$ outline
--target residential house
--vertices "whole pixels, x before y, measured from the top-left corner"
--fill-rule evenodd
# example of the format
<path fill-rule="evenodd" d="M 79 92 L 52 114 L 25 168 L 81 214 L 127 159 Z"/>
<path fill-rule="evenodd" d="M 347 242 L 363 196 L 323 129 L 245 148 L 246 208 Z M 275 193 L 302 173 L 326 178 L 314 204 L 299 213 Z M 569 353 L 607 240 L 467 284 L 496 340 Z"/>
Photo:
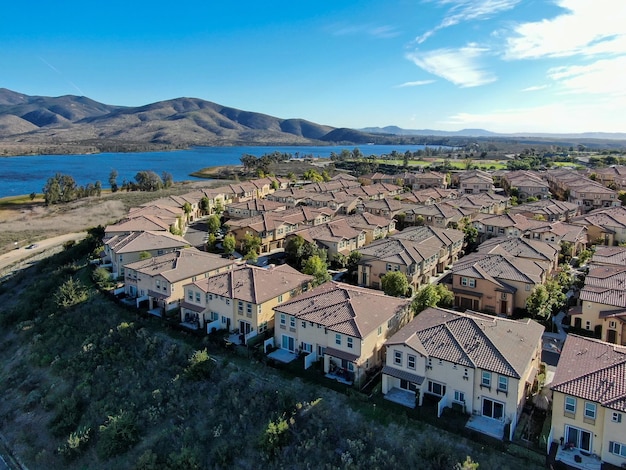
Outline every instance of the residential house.
<path fill-rule="evenodd" d="M 626 364 L 626 348 L 589 338 L 569 334 L 563 347 L 553 380 L 550 386 L 552 393 L 551 441 L 558 445 L 556 460 L 564 463 L 573 468 L 624 468 L 626 464 Z"/>
<path fill-rule="evenodd" d="M 500 315 L 511 316 L 516 309 L 523 309 L 526 305 L 526 301 L 536 286 L 544 284 L 547 277 L 548 271 L 543 264 L 533 260 L 498 254 L 472 253 L 458 261 L 452 268 L 451 283 L 446 285 L 454 294 L 454 305 L 464 310 L 469 309 L 477 311 L 483 311 Z"/>
<path fill-rule="evenodd" d="M 598 266 L 591 264 L 582 289 L 579 294 L 580 306 L 571 308 L 569 313 L 574 320 L 573 326 L 594 332 L 595 336 L 611 343 L 626 345 L 626 266 Z"/>
<path fill-rule="evenodd" d="M 208 253 L 192 248 L 178 249 L 169 253 L 127 264 L 124 271 L 125 282 L 124 289 L 127 296 L 131 298 L 136 298 L 137 303 L 147 300 L 149 309 L 152 314 L 159 316 L 180 306 L 180 302 L 184 297 L 183 286 L 195 280 L 205 278 L 232 269 L 235 262 L 218 255 Z"/>
<path fill-rule="evenodd" d="M 532 239 L 558 243 L 563 247 L 569 244 L 570 250 L 570 256 L 575 256 L 587 247 L 589 240 L 587 227 L 583 225 L 576 225 L 564 222 L 549 222 L 533 220 L 529 219 L 529 221 L 525 228 L 525 236 Z"/>
<path fill-rule="evenodd" d="M 389 236 L 393 238 L 409 240 L 413 242 L 437 246 L 439 249 L 439 253 L 436 268 L 436 273 L 443 273 L 446 268 L 454 263 L 458 260 L 462 250 L 464 241 L 464 232 L 454 229 L 445 229 L 429 226 L 421 226 L 419 227 L 408 227 L 401 231 Z"/>
<path fill-rule="evenodd" d="M 288 238 L 300 236 L 307 242 L 316 244 L 320 247 L 326 249 L 329 259 L 339 253 L 343 254 L 347 256 L 354 250 L 358 250 L 366 244 L 366 230 L 351 227 L 345 217 L 319 225 L 302 229 L 289 234 Z"/>
<path fill-rule="evenodd" d="M 263 199 L 253 199 L 251 200 L 239 203 L 229 204 L 226 209 L 226 215 L 231 219 L 235 218 L 239 219 L 253 217 L 266 212 L 274 212 L 284 210 L 286 210 L 287 204 Z"/>
<path fill-rule="evenodd" d="M 478 253 L 493 254 L 500 254 L 506 256 L 512 256 L 516 258 L 522 258 L 535 261 L 542 264 L 548 272 L 548 276 L 557 270 L 560 251 L 559 243 L 547 242 L 518 237 L 501 237 L 492 238 L 480 244 L 477 250 Z"/>
<path fill-rule="evenodd" d="M 550 196 L 549 185 L 537 172 L 524 170 L 508 171 L 501 179 L 502 186 L 509 195 L 516 195 L 519 201 L 524 201 L 529 198 L 546 199 Z"/>
<path fill-rule="evenodd" d="M 244 345 L 251 338 L 274 328 L 274 307 L 293 298 L 310 289 L 313 277 L 301 273 L 287 265 L 282 265 L 265 268 L 248 265 L 241 265 L 226 272 L 197 280 L 184 286 L 185 297 L 181 304 L 181 324 L 188 328 L 210 332 L 222 329 L 240 334 L 240 340 Z"/>
<path fill-rule="evenodd" d="M 460 208 L 470 212 L 473 214 L 492 214 L 490 215 L 502 214 L 510 208 L 510 197 L 499 194 L 484 192 L 477 194 L 462 194 L 457 198 L 446 200 L 445 203 L 453 207 Z"/>
<path fill-rule="evenodd" d="M 440 247 L 435 243 L 414 242 L 406 239 L 386 238 L 372 243 L 359 250 L 362 257 L 358 264 L 358 277 L 359 285 L 378 289 L 382 289 L 382 277 L 388 273 L 396 271 L 404 274 L 414 293 L 422 284 L 429 282 L 431 276 L 435 276 L 437 271 L 437 264 L 439 257 Z"/>
<path fill-rule="evenodd" d="M 395 220 L 375 215 L 367 212 L 350 215 L 345 218 L 349 226 L 357 230 L 363 230 L 365 233 L 365 245 L 367 245 L 378 239 L 384 238 L 396 231 L 395 226 Z"/>
<path fill-rule="evenodd" d="M 436 203 L 429 205 L 404 205 L 405 225 L 425 225 L 444 229 L 450 227 L 455 227 L 465 218 L 472 218 L 475 214 L 473 211 L 455 207 L 447 202 L 442 203 Z"/>
<path fill-rule="evenodd" d="M 451 183 L 452 187 L 458 188 L 459 192 L 465 194 L 477 194 L 485 192 L 493 192 L 495 189 L 491 175 L 489 173 L 479 170 L 470 170 L 468 171 L 452 173 Z"/>
<path fill-rule="evenodd" d="M 427 404 L 435 400 L 439 417 L 443 408 L 455 408 L 471 416 L 465 427 L 502 439 L 512 439 L 521 412 L 539 369 L 541 358 L 543 326 L 531 320 L 518 321 L 472 312 L 463 313 L 437 308 L 427 308 L 386 341 L 386 359 L 382 377 L 382 391 L 386 398 L 410 407 L 421 406 L 436 406 Z M 509 425 L 508 434 L 504 436 L 507 423 Z"/>
<path fill-rule="evenodd" d="M 438 188 L 443 189 L 447 188 L 447 179 L 446 174 L 433 171 L 427 171 L 423 172 L 414 173 L 411 183 L 411 190 L 419 190 L 429 188 Z"/>
<path fill-rule="evenodd" d="M 331 281 L 319 286 L 293 300 L 275 307 L 276 314 L 275 341 L 278 348 L 294 354 L 303 353 L 307 354 L 306 365 L 316 360 L 323 361 L 323 370 L 334 378 L 350 383 L 362 383 L 369 371 L 374 370 L 383 363 L 383 348 L 384 341 L 406 323 L 410 314 L 410 300 L 387 296 L 380 292 Z"/>
<path fill-rule="evenodd" d="M 458 192 L 452 189 L 428 188 L 427 189 L 415 190 L 411 192 L 403 193 L 400 200 L 404 203 L 408 203 L 425 204 L 425 205 L 432 204 L 436 202 L 442 202 L 449 199 L 456 199 L 458 196 Z"/>
<path fill-rule="evenodd" d="M 613 189 L 620 190 L 626 189 L 626 166 L 622 165 L 612 165 L 605 168 L 598 168 L 593 170 L 596 176 L 594 180 L 604 185 Z"/>
<path fill-rule="evenodd" d="M 404 211 L 404 205 L 399 200 L 393 199 L 383 199 L 381 200 L 372 200 L 364 201 L 360 207 L 360 211 L 368 212 L 377 215 L 389 218 L 391 218 Z"/>
<path fill-rule="evenodd" d="M 489 238 L 499 236 L 512 236 L 516 237 L 523 236 L 532 221 L 522 215 L 516 214 L 485 215 L 481 214 L 472 221 L 473 226 L 478 230 L 479 240 L 483 241 Z"/>
<path fill-rule="evenodd" d="M 588 231 L 589 239 L 592 243 L 608 245 L 609 246 L 626 243 L 626 207 L 620 206 L 618 207 L 605 208 L 594 210 L 584 215 L 571 219 L 571 223 L 573 224 L 586 226 Z"/>
<path fill-rule="evenodd" d="M 159 231 L 163 232 L 167 232 L 178 227 L 176 225 L 172 226 L 172 221 L 168 218 L 164 220 L 157 216 L 151 215 L 141 215 L 141 214 L 131 218 L 127 217 L 113 224 L 110 224 L 105 227 L 105 238 L 109 238 L 114 236 L 127 235 L 136 232 L 155 232 Z"/>
<path fill-rule="evenodd" d="M 105 262 L 111 262 L 112 277 L 124 276 L 124 267 L 128 264 L 141 260 L 144 257 L 152 257 L 159 256 L 184 248 L 189 247 L 189 242 L 179 236 L 166 232 L 144 231 L 146 232 L 135 232 L 125 235 L 115 235 L 111 237 L 105 237 L 104 242 L 104 252 Z"/>
<path fill-rule="evenodd" d="M 529 203 L 522 204 L 510 208 L 509 214 L 521 214 L 528 218 L 542 219 L 551 222 L 559 221 L 566 222 L 580 214 L 580 207 L 573 203 L 552 199 L 543 199 Z"/>
<path fill-rule="evenodd" d="M 615 247 L 611 246 L 597 246 L 589 264 L 597 265 L 612 266 L 626 266 L 626 247 L 620 246 Z"/>
<path fill-rule="evenodd" d="M 227 223 L 228 230 L 235 238 L 238 246 L 242 246 L 247 235 L 260 238 L 260 249 L 258 254 L 269 253 L 274 250 L 285 247 L 284 246 L 287 235 L 299 229 L 301 222 L 298 217 L 291 214 L 286 214 L 284 210 L 283 212 L 265 212 L 256 216 L 243 219 L 230 219 Z"/>

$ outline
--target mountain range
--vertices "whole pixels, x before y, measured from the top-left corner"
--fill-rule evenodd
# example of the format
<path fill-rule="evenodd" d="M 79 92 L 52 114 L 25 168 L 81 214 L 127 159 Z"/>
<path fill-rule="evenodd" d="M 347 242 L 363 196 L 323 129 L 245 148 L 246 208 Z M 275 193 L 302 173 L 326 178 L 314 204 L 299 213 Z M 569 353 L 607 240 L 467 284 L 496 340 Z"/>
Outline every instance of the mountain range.
<path fill-rule="evenodd" d="M 426 129 L 420 130 L 406 130 L 395 126 L 358 129 L 337 128 L 300 119 L 283 119 L 260 113 L 240 110 L 196 98 L 180 98 L 162 101 L 137 107 L 129 107 L 103 104 L 83 96 L 66 95 L 58 97 L 30 96 L 0 87 L 0 147 L 30 146 L 32 152 L 50 151 L 56 145 L 63 154 L 71 151 L 96 151 L 133 149 L 180 148 L 198 145 L 222 146 L 239 145 L 305 145 L 328 144 L 400 144 L 463 145 L 470 139 L 512 137 L 478 129 L 449 132 Z M 599 134 L 587 135 L 577 134 L 578 138 L 626 139 L 626 135 Z"/>

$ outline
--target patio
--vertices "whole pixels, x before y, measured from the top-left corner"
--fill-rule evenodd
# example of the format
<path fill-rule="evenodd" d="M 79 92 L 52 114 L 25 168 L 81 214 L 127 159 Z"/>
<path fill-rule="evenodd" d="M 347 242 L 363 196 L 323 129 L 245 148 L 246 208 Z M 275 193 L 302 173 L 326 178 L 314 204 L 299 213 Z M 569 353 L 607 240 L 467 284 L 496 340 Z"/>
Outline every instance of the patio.
<path fill-rule="evenodd" d="M 465 426 L 468 429 L 473 430 L 500 440 L 503 440 L 505 423 L 501 421 L 479 415 L 471 415 Z"/>
<path fill-rule="evenodd" d="M 385 399 L 409 408 L 415 408 L 416 405 L 415 400 L 415 393 L 410 391 L 401 389 L 394 387 L 387 392 L 384 396 Z"/>
<path fill-rule="evenodd" d="M 583 470 L 601 470 L 602 466 L 601 460 L 596 455 L 584 455 L 581 450 L 574 448 L 567 448 L 565 449 L 561 446 L 559 446 L 556 454 L 555 461 L 559 461 L 573 468 Z"/>
<path fill-rule="evenodd" d="M 278 362 L 284 363 L 286 364 L 294 361 L 298 356 L 288 350 L 284 349 L 276 349 L 267 355 L 267 357 L 274 360 Z"/>
<path fill-rule="evenodd" d="M 352 385 L 353 383 L 350 377 L 351 373 L 338 368 L 333 372 L 325 373 L 325 377 L 339 382 L 346 385 Z"/>

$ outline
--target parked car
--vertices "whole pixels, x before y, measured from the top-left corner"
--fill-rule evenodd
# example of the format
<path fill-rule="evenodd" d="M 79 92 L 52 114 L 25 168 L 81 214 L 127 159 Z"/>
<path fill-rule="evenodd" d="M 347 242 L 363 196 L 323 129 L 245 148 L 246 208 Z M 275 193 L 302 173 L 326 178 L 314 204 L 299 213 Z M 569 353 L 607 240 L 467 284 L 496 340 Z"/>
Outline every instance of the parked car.
<path fill-rule="evenodd" d="M 34 243 L 36 244 L 30 244 L 30 245 L 25 248 L 27 249 L 33 249 L 38 247 L 38 244 Z"/>

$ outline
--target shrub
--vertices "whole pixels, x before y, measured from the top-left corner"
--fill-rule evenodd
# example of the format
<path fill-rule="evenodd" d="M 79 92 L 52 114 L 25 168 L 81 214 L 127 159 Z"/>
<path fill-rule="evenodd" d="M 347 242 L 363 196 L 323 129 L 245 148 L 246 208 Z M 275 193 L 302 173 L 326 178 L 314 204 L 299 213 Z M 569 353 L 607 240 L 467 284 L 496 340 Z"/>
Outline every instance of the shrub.
<path fill-rule="evenodd" d="M 57 450 L 62 457 L 66 460 L 72 460 L 80 455 L 88 447 L 91 435 L 91 428 L 80 428 L 75 432 L 71 433 L 67 439 L 66 443 L 58 448 Z"/>
<path fill-rule="evenodd" d="M 209 356 L 207 349 L 195 351 L 189 359 L 189 363 L 185 370 L 185 376 L 192 380 L 204 380 L 209 378 L 215 367 L 215 360 Z"/>
<path fill-rule="evenodd" d="M 120 411 L 117 415 L 108 417 L 107 421 L 99 427 L 99 438 L 96 450 L 100 459 L 107 459 L 118 455 L 127 451 L 131 448 L 139 441 L 140 437 L 139 428 L 137 427 L 135 417 L 131 413 L 124 411 Z"/>
<path fill-rule="evenodd" d="M 88 299 L 88 292 L 81 282 L 72 278 L 70 278 L 60 286 L 54 296 L 56 303 L 59 307 L 69 308 Z"/>
<path fill-rule="evenodd" d="M 84 408 L 84 404 L 74 396 L 71 396 L 66 398 L 62 401 L 56 414 L 50 422 L 48 426 L 52 434 L 56 436 L 66 435 L 76 428 L 81 418 Z"/>

